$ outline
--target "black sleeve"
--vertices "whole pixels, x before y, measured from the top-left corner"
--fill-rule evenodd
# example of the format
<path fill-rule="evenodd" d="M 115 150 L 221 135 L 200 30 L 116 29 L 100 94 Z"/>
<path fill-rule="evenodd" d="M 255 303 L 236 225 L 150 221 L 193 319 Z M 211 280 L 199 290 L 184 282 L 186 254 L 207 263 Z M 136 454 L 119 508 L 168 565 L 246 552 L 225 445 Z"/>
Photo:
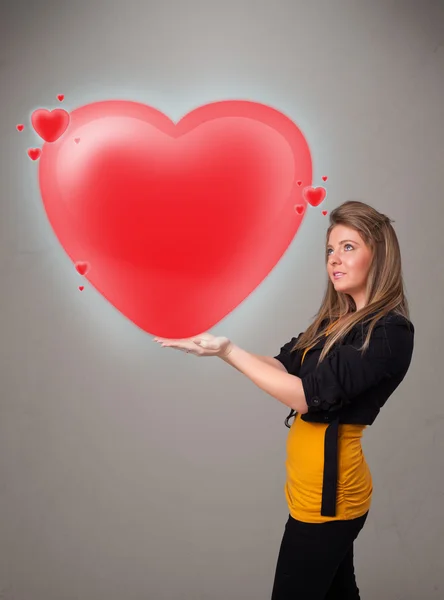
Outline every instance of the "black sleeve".
<path fill-rule="evenodd" d="M 365 334 L 354 344 L 343 345 L 331 351 L 314 371 L 301 379 L 309 412 L 328 411 L 335 411 L 352 402 L 354 398 L 376 385 L 386 378 L 398 378 L 403 379 L 410 365 L 413 350 L 414 330 L 412 323 L 403 318 L 397 316 L 381 319 L 373 329 L 368 347 L 364 355 L 358 350 L 365 338 Z"/>
<path fill-rule="evenodd" d="M 292 366 L 294 365 L 296 352 L 290 353 L 290 351 L 296 343 L 299 338 L 302 334 L 301 332 L 297 337 L 294 337 L 282 347 L 281 346 L 280 353 L 276 356 L 273 357 L 278 360 L 283 364 L 287 371 L 292 374 L 297 376 L 298 374 L 293 371 Z"/>

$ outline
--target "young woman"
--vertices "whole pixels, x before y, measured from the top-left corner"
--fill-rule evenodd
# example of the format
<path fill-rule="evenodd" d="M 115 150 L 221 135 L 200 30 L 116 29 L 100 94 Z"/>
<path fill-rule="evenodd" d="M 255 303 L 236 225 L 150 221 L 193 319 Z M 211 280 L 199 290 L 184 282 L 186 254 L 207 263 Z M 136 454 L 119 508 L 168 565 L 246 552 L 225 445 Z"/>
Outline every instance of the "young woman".
<path fill-rule="evenodd" d="M 218 356 L 245 375 L 260 388 L 292 410 L 287 419 L 295 416 L 288 435 L 285 493 L 290 513 L 286 524 L 278 558 L 271 600 L 360 600 L 359 591 L 355 580 L 353 560 L 354 542 L 368 517 L 373 489 L 371 475 L 362 451 L 361 442 L 363 430 L 374 422 L 382 407 L 404 378 L 410 365 L 413 351 L 414 332 L 404 291 L 399 243 L 390 219 L 365 203 L 349 200 L 331 212 L 326 238 L 327 289 L 319 311 L 308 329 L 284 345 L 276 357 L 257 356 L 242 349 L 226 338 L 204 334 L 184 340 L 154 339 L 161 344 L 200 356 Z"/>

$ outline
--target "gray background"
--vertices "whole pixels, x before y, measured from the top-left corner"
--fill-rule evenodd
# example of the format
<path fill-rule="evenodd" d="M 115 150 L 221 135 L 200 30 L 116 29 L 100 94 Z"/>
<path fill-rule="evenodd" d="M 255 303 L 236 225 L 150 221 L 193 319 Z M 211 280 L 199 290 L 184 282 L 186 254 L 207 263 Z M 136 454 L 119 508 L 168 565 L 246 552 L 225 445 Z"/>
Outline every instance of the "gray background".
<path fill-rule="evenodd" d="M 196 1 L 58 3 L 13 1 L 1 14 L 0 88 L 1 178 L 0 267 L 1 271 L 0 318 L 0 599 L 5 600 L 268 600 L 288 511 L 284 496 L 287 409 L 219 359 L 201 359 L 160 347 L 106 302 L 87 282 L 83 294 L 77 290 L 80 280 L 46 221 L 37 185 L 37 165 L 26 157 L 27 147 L 41 145 L 28 120 L 35 107 L 71 109 L 98 99 L 127 98 L 156 106 L 175 120 L 203 103 L 226 99 L 247 99 L 267 103 L 291 117 L 305 133 L 313 154 L 315 186 L 327 174 L 328 197 L 322 206 L 309 210 L 298 234 L 278 265 L 252 295 L 212 330 L 255 354 L 274 355 L 291 336 L 305 329 L 319 305 L 325 287 L 324 238 L 329 219 L 320 214 L 351 198 L 368 202 L 394 219 L 402 250 L 406 290 L 416 331 L 414 358 L 406 378 L 364 437 L 363 447 L 373 475 L 374 495 L 370 515 L 356 546 L 356 572 L 363 600 L 427 600 L 444 596 L 443 494 L 443 428 L 442 357 L 444 272 L 443 261 L 444 7 L 439 1 Z M 21 135 L 14 128 L 22 121 L 27 127 Z M 55 99 L 58 92 L 67 95 L 63 105 Z"/>

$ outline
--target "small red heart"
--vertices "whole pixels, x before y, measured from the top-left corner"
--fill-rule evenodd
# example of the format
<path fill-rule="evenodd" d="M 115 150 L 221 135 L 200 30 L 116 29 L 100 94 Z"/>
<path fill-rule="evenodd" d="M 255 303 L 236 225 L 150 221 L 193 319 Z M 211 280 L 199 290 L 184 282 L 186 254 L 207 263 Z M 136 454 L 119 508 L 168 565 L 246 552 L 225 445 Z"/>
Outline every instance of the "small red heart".
<path fill-rule="evenodd" d="M 304 198 L 308 203 L 314 207 L 318 206 L 326 197 L 326 192 L 325 188 L 321 187 L 314 188 L 310 186 L 304 187 L 303 194 Z"/>
<path fill-rule="evenodd" d="M 63 101 L 65 96 L 63 94 L 59 94 L 57 97 L 57 98 L 59 101 Z"/>
<path fill-rule="evenodd" d="M 80 138 L 75 138 L 74 140 L 77 145 L 80 141 Z"/>
<path fill-rule="evenodd" d="M 323 214 L 324 216 L 328 214 L 326 213 L 329 211 L 323 210 L 322 212 L 322 216 Z"/>
<path fill-rule="evenodd" d="M 300 186 L 302 185 L 302 181 L 298 180 L 300 181 L 297 181 L 297 185 Z"/>
<path fill-rule="evenodd" d="M 77 288 L 81 291 L 85 290 L 84 289 L 84 286 L 80 286 Z"/>
<path fill-rule="evenodd" d="M 44 109 L 37 109 L 32 113 L 31 118 L 32 125 L 39 136 L 47 142 L 53 142 L 60 138 L 69 125 L 70 119 L 68 112 L 63 109 L 55 109 L 51 111 Z"/>
<path fill-rule="evenodd" d="M 24 125 L 22 124 L 18 124 L 17 126 L 16 124 L 16 129 L 20 132 L 24 130 Z"/>
<path fill-rule="evenodd" d="M 300 204 L 295 206 L 295 209 L 298 214 L 302 214 L 303 213 L 305 209 L 304 205 L 303 205 Z"/>
<path fill-rule="evenodd" d="M 29 149 L 28 150 L 28 156 L 34 161 L 41 157 L 41 149 L 39 148 L 31 148 Z"/>
<path fill-rule="evenodd" d="M 327 181 L 328 177 L 326 176 L 322 176 L 322 179 L 324 182 Z"/>
<path fill-rule="evenodd" d="M 83 262 L 79 261 L 75 264 L 75 267 L 79 274 L 83 276 L 84 275 L 88 272 L 89 268 L 89 264 L 87 262 Z"/>

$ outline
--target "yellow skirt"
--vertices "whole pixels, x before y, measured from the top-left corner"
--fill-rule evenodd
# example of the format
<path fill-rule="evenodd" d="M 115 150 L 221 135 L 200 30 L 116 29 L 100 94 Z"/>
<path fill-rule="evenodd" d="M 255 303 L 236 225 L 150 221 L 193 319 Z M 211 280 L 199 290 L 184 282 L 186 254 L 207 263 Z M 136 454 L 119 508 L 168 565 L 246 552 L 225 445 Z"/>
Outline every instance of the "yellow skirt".
<path fill-rule="evenodd" d="M 340 424 L 338 438 L 338 473 L 336 517 L 321 516 L 324 457 L 324 435 L 328 424 L 320 423 L 306 423 L 298 412 L 288 434 L 286 468 L 287 474 L 285 493 L 290 513 L 293 518 L 308 523 L 321 523 L 330 521 L 354 519 L 366 513 L 370 507 L 373 488 L 371 474 L 362 451 L 361 440 L 365 425 Z"/>

